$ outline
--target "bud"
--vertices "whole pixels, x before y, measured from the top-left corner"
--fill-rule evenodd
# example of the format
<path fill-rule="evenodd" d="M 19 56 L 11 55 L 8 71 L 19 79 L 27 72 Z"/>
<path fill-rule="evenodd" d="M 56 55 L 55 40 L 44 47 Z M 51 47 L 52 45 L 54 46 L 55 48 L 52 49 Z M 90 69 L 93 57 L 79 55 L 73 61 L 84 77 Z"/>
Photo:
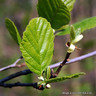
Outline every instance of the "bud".
<path fill-rule="evenodd" d="M 51 70 L 49 66 L 48 66 L 46 70 L 46 79 L 49 79 L 51 74 Z"/>
<path fill-rule="evenodd" d="M 73 25 L 71 25 L 70 28 L 71 29 L 70 32 L 70 41 L 72 42 L 75 38 L 76 34 L 75 36 L 76 33 Z"/>
<path fill-rule="evenodd" d="M 47 89 L 50 89 L 51 87 L 50 83 L 49 85 L 48 83 L 46 86 Z"/>
<path fill-rule="evenodd" d="M 70 53 L 72 53 L 75 49 L 75 45 L 71 44 L 70 47 L 69 47 L 67 52 Z"/>
<path fill-rule="evenodd" d="M 44 81 L 44 80 L 43 76 L 38 77 L 39 80 Z"/>
<path fill-rule="evenodd" d="M 73 44 L 79 42 L 83 37 L 82 33 L 81 35 L 76 36 L 76 37 L 72 42 Z"/>

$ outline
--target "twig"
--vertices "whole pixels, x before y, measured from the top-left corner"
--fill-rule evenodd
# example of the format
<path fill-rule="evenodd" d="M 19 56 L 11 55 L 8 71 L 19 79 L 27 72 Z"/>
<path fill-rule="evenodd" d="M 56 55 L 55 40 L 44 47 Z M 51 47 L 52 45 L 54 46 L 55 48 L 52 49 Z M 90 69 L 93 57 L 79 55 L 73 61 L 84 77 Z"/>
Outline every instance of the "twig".
<path fill-rule="evenodd" d="M 58 30 L 54 32 L 55 34 L 61 31 L 64 31 L 66 29 L 60 29 L 62 30 Z"/>
<path fill-rule="evenodd" d="M 35 88 L 39 90 L 43 90 L 45 88 L 42 86 L 38 86 L 37 83 L 23 83 L 18 82 L 9 84 L 4 83 L 0 83 L 0 86 L 3 87 L 8 88 L 17 87 L 21 87 L 22 85 L 22 87 L 26 86 L 27 87 L 31 87 Z"/>
<path fill-rule="evenodd" d="M 12 68 L 24 66 L 24 64 L 20 65 L 17 65 L 17 63 L 23 59 L 22 55 L 20 58 L 16 60 L 13 64 L 7 66 L 0 69 L 0 71 L 2 71 Z"/>
<path fill-rule="evenodd" d="M 32 73 L 28 68 L 27 70 L 25 70 L 15 73 L 4 78 L 0 80 L 0 83 L 3 83 L 17 77 L 22 75 L 26 75 Z"/>
<path fill-rule="evenodd" d="M 37 82 L 33 83 L 22 83 L 18 82 L 9 84 L 4 83 L 10 80 L 19 76 L 24 75 L 31 74 L 32 72 L 28 69 L 26 70 L 25 70 L 15 73 L 4 78 L 0 80 L 0 86 L 2 87 L 9 88 L 22 86 L 25 87 L 23 86 L 29 87 L 33 87 L 39 90 L 43 90 L 45 88 L 43 86 L 39 86 L 38 87 Z"/>
<path fill-rule="evenodd" d="M 65 64 L 69 58 L 69 56 L 72 54 L 67 52 L 66 56 L 64 60 L 64 62 L 63 60 L 61 64 L 59 64 L 59 66 L 55 73 L 52 73 L 54 74 L 50 77 L 53 78 L 57 77 L 62 68 Z"/>
<path fill-rule="evenodd" d="M 77 62 L 90 57 L 93 56 L 95 56 L 96 55 L 96 51 L 92 51 L 94 52 L 91 52 L 87 54 L 83 55 L 79 57 L 77 57 L 73 59 L 69 60 L 71 61 L 66 62 L 66 64 L 64 65 L 66 65 Z M 60 66 L 60 65 L 63 61 L 56 63 L 52 65 L 50 65 L 51 70 L 52 69 L 57 67 Z"/>

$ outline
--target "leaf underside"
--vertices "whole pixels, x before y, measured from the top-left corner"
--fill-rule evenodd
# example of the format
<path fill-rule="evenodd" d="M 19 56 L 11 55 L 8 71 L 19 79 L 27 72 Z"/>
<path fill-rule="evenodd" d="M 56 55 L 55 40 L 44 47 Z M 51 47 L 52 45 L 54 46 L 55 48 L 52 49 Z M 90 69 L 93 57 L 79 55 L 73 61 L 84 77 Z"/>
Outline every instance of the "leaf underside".
<path fill-rule="evenodd" d="M 96 17 L 90 17 L 92 18 L 88 18 L 74 24 L 73 25 L 76 31 L 78 28 L 81 28 L 81 32 L 83 32 L 89 29 L 96 27 Z M 70 32 L 70 27 L 67 27 L 65 30 L 58 33 L 55 35 L 60 35 L 58 36 L 69 34 Z"/>
<path fill-rule="evenodd" d="M 20 45 L 21 41 L 21 37 L 18 31 L 16 26 L 15 26 L 14 22 L 7 18 L 5 20 L 6 27 L 8 30 L 13 39 L 15 40 L 18 45 Z"/>
<path fill-rule="evenodd" d="M 68 9 L 64 3 L 64 2 L 61 1 L 63 0 L 38 0 L 38 3 L 37 8 L 39 16 L 40 16 L 47 19 L 51 24 L 52 28 L 57 29 L 61 28 L 62 26 L 68 24 L 70 20 L 70 14 Z"/>
<path fill-rule="evenodd" d="M 31 71 L 37 73 L 35 74 L 41 75 L 44 70 L 50 63 L 52 59 L 53 54 L 54 42 L 53 44 L 54 39 L 53 28 L 52 30 L 50 23 L 45 19 L 40 17 L 38 18 L 32 19 L 29 23 L 24 33 L 23 34 L 23 39 L 20 46 L 20 49 L 22 53 L 24 58 L 27 65 Z"/>
<path fill-rule="evenodd" d="M 76 0 L 62 0 L 69 10 L 70 11 L 72 11 L 74 4 Z"/>

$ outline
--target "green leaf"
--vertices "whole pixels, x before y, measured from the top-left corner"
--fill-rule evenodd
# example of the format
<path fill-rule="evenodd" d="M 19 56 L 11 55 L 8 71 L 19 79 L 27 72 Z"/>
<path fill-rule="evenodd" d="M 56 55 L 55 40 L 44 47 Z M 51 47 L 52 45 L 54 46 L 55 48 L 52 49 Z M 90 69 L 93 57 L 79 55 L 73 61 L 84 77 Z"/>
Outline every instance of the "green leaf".
<path fill-rule="evenodd" d="M 83 31 L 96 27 L 96 17 L 90 17 L 92 18 L 88 18 L 74 24 L 73 25 L 76 31 L 78 28 L 81 28 L 81 32 L 85 32 Z M 67 27 L 65 30 L 58 33 L 55 35 L 60 35 L 58 36 L 69 34 L 70 32 L 70 27 Z"/>
<path fill-rule="evenodd" d="M 19 46 L 21 42 L 21 37 L 18 31 L 16 26 L 15 26 L 14 22 L 7 18 L 5 20 L 6 29 L 7 28 L 9 32 L 12 37 L 16 42 Z"/>
<path fill-rule="evenodd" d="M 52 59 L 53 53 L 54 42 L 53 44 L 54 38 L 53 29 L 52 29 L 50 24 L 46 19 L 39 17 L 41 18 L 36 18 L 31 20 L 28 25 L 24 33 L 23 34 L 23 39 L 20 46 L 20 49 L 22 53 L 24 58 L 25 58 L 25 61 L 27 65 L 32 72 L 34 72 L 39 75 L 42 75 L 42 73 L 50 63 Z"/>
<path fill-rule="evenodd" d="M 46 79 L 46 83 L 51 83 L 63 81 L 69 79 L 73 78 L 77 78 L 81 75 L 85 75 L 85 73 L 84 72 L 80 72 L 80 73 L 73 74 L 68 76 L 60 77 L 54 78 L 47 80 Z"/>
<path fill-rule="evenodd" d="M 76 0 L 62 0 L 66 5 L 70 12 L 73 8 L 74 4 Z"/>
<path fill-rule="evenodd" d="M 61 28 L 62 26 L 68 24 L 70 20 L 70 14 L 68 9 L 64 3 L 64 2 L 61 1 L 63 0 L 38 0 L 38 4 L 37 7 L 39 16 L 46 18 L 51 24 L 52 28 L 57 29 Z"/>

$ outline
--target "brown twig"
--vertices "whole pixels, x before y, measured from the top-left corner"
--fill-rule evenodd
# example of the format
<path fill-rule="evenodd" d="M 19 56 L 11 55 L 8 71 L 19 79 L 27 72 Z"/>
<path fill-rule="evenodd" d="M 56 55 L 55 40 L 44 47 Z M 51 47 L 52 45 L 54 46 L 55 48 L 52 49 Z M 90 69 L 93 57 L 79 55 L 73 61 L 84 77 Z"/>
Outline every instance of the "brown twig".
<path fill-rule="evenodd" d="M 87 54 L 83 55 L 79 57 L 77 57 L 73 59 L 72 59 L 64 64 L 66 65 L 80 61 L 85 59 L 96 55 L 96 51 L 92 51 L 94 52 L 91 52 Z M 56 63 L 52 65 L 50 65 L 51 70 L 52 69 L 57 67 L 60 66 L 60 65 L 63 61 Z"/>
<path fill-rule="evenodd" d="M 67 52 L 66 56 L 64 60 L 59 66 L 55 73 L 53 73 L 52 78 L 53 78 L 57 77 L 62 68 L 66 63 L 68 61 L 69 57 L 69 56 L 72 54 Z"/>

